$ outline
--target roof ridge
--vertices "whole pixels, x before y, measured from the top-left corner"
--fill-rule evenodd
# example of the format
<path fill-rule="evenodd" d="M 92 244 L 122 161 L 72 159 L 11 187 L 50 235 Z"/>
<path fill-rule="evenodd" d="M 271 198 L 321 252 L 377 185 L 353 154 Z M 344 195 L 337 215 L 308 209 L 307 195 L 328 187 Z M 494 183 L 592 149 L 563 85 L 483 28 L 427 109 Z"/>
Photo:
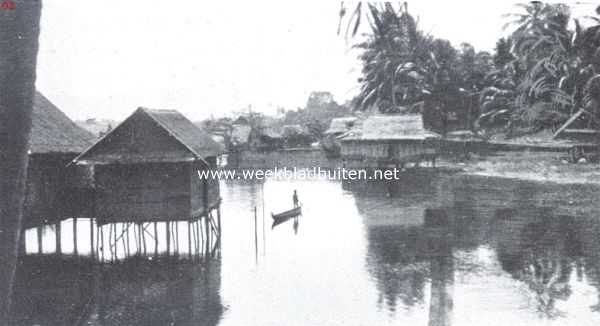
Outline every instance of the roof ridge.
<path fill-rule="evenodd" d="M 170 136 L 174 138 L 181 144 L 186 148 L 199 159 L 203 162 L 208 165 L 208 162 L 195 150 L 191 146 L 181 139 L 181 137 L 173 130 L 158 119 L 152 115 L 152 112 L 146 108 L 140 107 L 144 113 L 148 115 L 151 119 L 168 132 Z M 178 111 L 172 110 L 172 112 L 181 115 Z"/>

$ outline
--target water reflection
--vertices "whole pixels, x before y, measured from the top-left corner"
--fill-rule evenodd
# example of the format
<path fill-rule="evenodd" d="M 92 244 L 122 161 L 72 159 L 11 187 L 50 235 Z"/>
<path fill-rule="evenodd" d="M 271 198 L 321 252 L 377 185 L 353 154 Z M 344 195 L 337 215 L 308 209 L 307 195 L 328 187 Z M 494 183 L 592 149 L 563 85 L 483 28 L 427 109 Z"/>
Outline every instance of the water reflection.
<path fill-rule="evenodd" d="M 422 305 L 429 305 L 428 325 L 450 325 L 454 319 L 473 323 L 473 317 L 498 310 L 516 313 L 518 321 L 528 320 L 532 323 L 559 319 L 574 320 L 588 324 L 592 320 L 598 320 L 598 251 L 600 243 L 598 221 L 588 215 L 570 216 L 562 213 L 573 212 L 572 201 L 552 201 L 561 193 L 572 198 L 581 198 L 573 186 L 542 185 L 519 181 L 464 177 L 454 177 L 432 182 L 427 178 L 419 182 L 415 192 L 402 191 L 402 189 L 415 189 L 411 183 L 418 179 L 408 178 L 400 186 L 383 183 L 355 184 L 344 184 L 344 189 L 352 192 L 359 212 L 366 226 L 367 248 L 366 266 L 379 292 L 378 306 L 384 302 L 388 311 L 421 309 Z M 502 296 L 499 301 L 514 301 L 513 307 L 498 307 L 484 295 L 469 292 L 470 283 L 455 282 L 455 278 L 475 283 L 486 275 L 506 281 L 506 275 L 513 279 L 511 291 L 486 284 L 490 291 Z M 456 294 L 475 299 L 460 302 L 469 304 L 455 311 Z M 581 311 L 581 305 L 588 305 L 581 315 L 575 315 L 574 311 Z M 491 248 L 492 252 L 483 257 L 478 256 Z M 580 211 L 587 212 L 595 208 L 582 207 Z"/>
<path fill-rule="evenodd" d="M 168 261 L 129 260 L 102 267 L 87 263 L 85 256 L 75 260 L 46 255 L 25 256 L 19 267 L 14 316 L 18 325 L 58 325 L 75 324 L 108 325 L 166 325 L 170 324 L 231 325 L 392 325 L 396 324 L 435 325 L 598 325 L 600 321 L 600 224 L 599 187 L 543 184 L 477 177 L 418 173 L 407 175 L 397 182 L 338 183 L 326 180 L 269 180 L 262 184 L 245 181 L 223 183 L 223 235 L 222 258 L 207 264 L 193 264 L 184 260 Z M 302 197 L 304 215 L 272 229 L 265 225 L 270 213 L 289 210 L 291 194 L 295 188 Z M 71 250 L 63 244 L 63 252 Z"/>
<path fill-rule="evenodd" d="M 220 260 L 216 259 L 208 263 L 198 264 L 183 260 L 169 259 L 160 260 L 132 259 L 122 263 L 109 265 L 100 265 L 84 258 L 76 259 L 53 256 L 29 256 L 22 258 L 18 267 L 18 277 L 15 292 L 13 315 L 14 323 L 18 325 L 211 325 L 217 325 L 224 312 L 219 292 L 221 279 L 220 270 Z"/>

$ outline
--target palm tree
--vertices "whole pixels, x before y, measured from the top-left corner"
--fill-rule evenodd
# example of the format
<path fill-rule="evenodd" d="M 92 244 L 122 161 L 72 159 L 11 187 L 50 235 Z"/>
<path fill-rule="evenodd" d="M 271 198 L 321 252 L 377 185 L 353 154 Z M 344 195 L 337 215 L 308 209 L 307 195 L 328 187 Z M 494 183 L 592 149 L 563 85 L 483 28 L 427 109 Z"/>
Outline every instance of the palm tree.
<path fill-rule="evenodd" d="M 7 321 L 11 295 L 15 272 L 21 226 L 22 209 L 27 165 L 27 153 L 35 87 L 36 66 L 41 8 L 41 0 L 14 0 L 15 10 L 0 10 L 0 81 L 0 195 L 0 254 L 0 321 Z"/>

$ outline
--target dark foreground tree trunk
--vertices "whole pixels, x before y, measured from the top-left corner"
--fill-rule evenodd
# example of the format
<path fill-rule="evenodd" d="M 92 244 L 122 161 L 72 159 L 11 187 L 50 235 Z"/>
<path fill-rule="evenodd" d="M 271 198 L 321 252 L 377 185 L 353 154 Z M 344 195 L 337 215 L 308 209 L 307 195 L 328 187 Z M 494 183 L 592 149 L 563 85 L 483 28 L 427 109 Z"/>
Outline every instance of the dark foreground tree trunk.
<path fill-rule="evenodd" d="M 27 154 L 35 87 L 36 67 L 41 6 L 41 0 L 15 0 L 9 1 L 1 0 L 0 5 L 0 325 L 8 324 L 8 313 L 14 280 L 21 227 L 22 205 L 24 197 L 27 165 Z"/>

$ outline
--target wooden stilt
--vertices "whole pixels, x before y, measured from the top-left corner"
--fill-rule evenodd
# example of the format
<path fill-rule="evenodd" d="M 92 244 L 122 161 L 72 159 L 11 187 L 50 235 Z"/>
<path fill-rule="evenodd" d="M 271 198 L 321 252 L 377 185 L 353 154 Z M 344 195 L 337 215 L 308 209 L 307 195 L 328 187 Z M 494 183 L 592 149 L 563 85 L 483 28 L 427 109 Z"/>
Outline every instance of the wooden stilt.
<path fill-rule="evenodd" d="M 176 221 L 174 221 L 174 237 L 173 237 L 175 240 L 175 250 L 176 255 L 179 255 L 179 223 Z"/>
<path fill-rule="evenodd" d="M 126 255 L 128 258 L 131 254 L 130 247 L 130 239 L 129 235 L 130 229 L 130 222 L 126 223 L 126 231 L 125 235 L 126 241 Z"/>
<path fill-rule="evenodd" d="M 113 259 L 113 245 L 112 238 L 113 228 L 113 224 L 109 224 L 109 225 L 108 244 L 110 256 L 110 260 L 112 263 Z"/>
<path fill-rule="evenodd" d="M 100 235 L 99 229 L 100 231 L 100 226 L 96 225 L 96 257 L 98 258 L 100 257 L 99 248 L 100 241 L 99 240 Z"/>
<path fill-rule="evenodd" d="M 43 252 L 42 235 L 42 226 L 38 226 L 37 229 L 37 238 L 38 250 L 38 254 L 42 254 Z"/>
<path fill-rule="evenodd" d="M 154 224 L 154 256 L 158 256 L 158 235 L 157 226 L 157 222 L 152 223 Z"/>
<path fill-rule="evenodd" d="M 143 250 L 143 255 L 146 255 L 147 253 L 146 241 L 145 234 L 145 228 L 143 223 L 140 223 L 139 229 L 140 227 L 141 238 Z"/>
<path fill-rule="evenodd" d="M 125 237 L 125 233 L 127 232 L 127 228 L 126 224 L 121 224 L 122 228 L 121 236 L 120 236 L 122 241 L 124 257 L 125 258 L 127 257 L 126 250 L 127 245 Z"/>
<path fill-rule="evenodd" d="M 61 223 L 59 220 L 55 225 L 55 252 L 60 255 L 62 253 L 61 244 Z"/>
<path fill-rule="evenodd" d="M 190 221 L 188 221 L 187 226 L 188 245 L 188 256 L 190 260 L 192 256 L 192 247 L 191 232 L 191 228 Z"/>
<path fill-rule="evenodd" d="M 73 241 L 74 255 L 76 256 L 78 255 L 77 238 L 77 217 L 73 218 Z"/>
<path fill-rule="evenodd" d="M 90 227 L 90 255 L 93 259 L 94 257 L 94 227 L 93 218 L 91 218 L 89 219 Z"/>
<path fill-rule="evenodd" d="M 168 222 L 165 222 L 166 226 L 166 253 L 168 257 L 170 253 L 170 222 L 166 221 Z"/>
<path fill-rule="evenodd" d="M 100 258 L 101 262 L 104 262 L 104 226 L 100 226 Z"/>

